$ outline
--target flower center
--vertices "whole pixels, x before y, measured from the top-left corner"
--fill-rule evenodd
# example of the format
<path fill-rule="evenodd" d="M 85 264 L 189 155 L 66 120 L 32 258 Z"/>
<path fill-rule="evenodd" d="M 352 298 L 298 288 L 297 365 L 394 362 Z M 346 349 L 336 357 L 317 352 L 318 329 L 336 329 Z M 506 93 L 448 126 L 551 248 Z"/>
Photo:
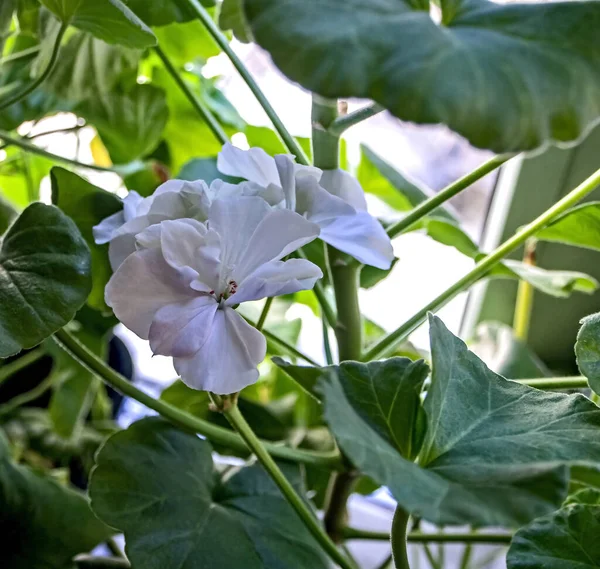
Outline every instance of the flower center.
<path fill-rule="evenodd" d="M 219 302 L 225 300 L 237 292 L 238 285 L 236 281 L 230 280 L 227 284 L 224 291 L 216 296 L 215 290 L 211 290 L 208 294 L 214 295 Z"/>

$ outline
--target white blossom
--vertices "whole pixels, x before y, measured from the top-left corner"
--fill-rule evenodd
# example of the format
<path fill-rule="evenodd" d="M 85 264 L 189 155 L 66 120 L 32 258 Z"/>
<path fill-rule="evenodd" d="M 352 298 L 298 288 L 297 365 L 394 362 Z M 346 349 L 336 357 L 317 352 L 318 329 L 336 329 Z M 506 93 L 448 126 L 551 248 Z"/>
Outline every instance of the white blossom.
<path fill-rule="evenodd" d="M 206 224 L 194 219 L 165 220 L 146 228 L 136 239 L 138 250 L 130 254 L 118 268 L 106 287 L 106 301 L 113 309 L 118 319 L 139 336 L 149 340 L 153 353 L 173 357 L 176 370 L 188 386 L 221 394 L 234 393 L 258 379 L 257 365 L 265 358 L 266 343 L 262 334 L 244 320 L 233 308 L 240 303 L 312 288 L 322 273 L 316 265 L 302 259 L 280 260 L 319 235 L 319 227 L 292 211 L 272 208 L 263 198 L 245 196 L 214 200 L 209 207 Z"/>
<path fill-rule="evenodd" d="M 270 156 L 260 148 L 252 148 L 246 151 L 236 148 L 227 142 L 218 156 L 218 170 L 224 174 L 243 178 L 263 188 L 264 193 L 274 194 L 274 188 L 280 188 L 284 197 L 281 206 L 296 211 L 321 227 L 321 239 L 364 263 L 382 269 L 389 269 L 394 258 L 391 242 L 380 223 L 367 212 L 364 193 L 357 180 L 341 169 L 323 171 L 315 167 L 299 165 L 288 155 Z"/>

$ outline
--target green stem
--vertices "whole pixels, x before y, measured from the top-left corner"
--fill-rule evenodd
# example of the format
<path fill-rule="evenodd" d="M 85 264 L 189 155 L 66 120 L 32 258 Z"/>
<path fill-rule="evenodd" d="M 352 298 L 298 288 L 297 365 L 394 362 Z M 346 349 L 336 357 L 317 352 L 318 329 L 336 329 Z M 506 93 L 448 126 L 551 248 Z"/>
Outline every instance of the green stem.
<path fill-rule="evenodd" d="M 10 414 L 20 407 L 37 399 L 45 393 L 53 384 L 56 378 L 54 374 L 50 373 L 50 375 L 43 380 L 35 387 L 29 391 L 14 397 L 4 404 L 0 406 L 0 418 Z"/>
<path fill-rule="evenodd" d="M 410 515 L 398 505 L 397 505 L 393 519 L 390 537 L 393 557 L 396 569 L 410 569 L 407 551 L 407 527 Z"/>
<path fill-rule="evenodd" d="M 449 200 L 453 197 L 508 161 L 515 154 L 505 154 L 496 156 L 487 161 L 468 174 L 460 178 L 443 189 L 430 198 L 420 204 L 412 210 L 403 218 L 387 228 L 388 237 L 393 238 L 407 231 L 414 224 Z"/>
<path fill-rule="evenodd" d="M 332 134 L 328 130 L 337 118 L 338 110 L 338 105 L 336 100 L 323 99 L 317 95 L 313 95 L 312 112 L 312 140 L 314 164 L 315 166 L 324 170 L 337 169 L 339 166 L 339 136 Z"/>
<path fill-rule="evenodd" d="M 231 425 L 236 430 L 279 488 L 287 500 L 294 509 L 304 524 L 334 562 L 344 569 L 355 569 L 352 564 L 339 550 L 323 529 L 320 523 L 303 498 L 298 495 L 290 482 L 289 482 L 262 443 L 256 436 L 240 412 L 235 400 L 229 399 L 221 403 L 222 399 L 217 397 L 215 402 Z"/>
<path fill-rule="evenodd" d="M 580 201 L 594 190 L 600 183 L 600 170 L 598 170 L 541 215 L 533 221 L 519 230 L 516 234 L 478 262 L 472 270 L 427 305 L 401 326 L 374 344 L 364 355 L 362 359 L 367 362 L 392 352 L 395 346 L 402 341 L 419 326 L 423 323 L 427 316 L 428 312 L 437 310 L 443 306 L 461 292 L 465 290 L 487 274 L 489 270 L 538 231 L 547 225 L 559 215 Z"/>
<path fill-rule="evenodd" d="M 60 45 L 63 37 L 68 27 L 68 23 L 62 23 L 56 37 L 50 58 L 46 67 L 42 73 L 37 78 L 4 101 L 0 101 L 0 110 L 4 109 L 19 101 L 31 93 L 45 81 L 52 72 L 58 59 L 58 55 L 60 50 Z"/>
<path fill-rule="evenodd" d="M 341 543 L 343 540 L 343 529 L 347 522 L 347 517 L 346 504 L 354 488 L 356 482 L 359 476 L 358 472 L 349 469 L 348 471 L 339 473 L 335 476 L 332 488 L 328 499 L 324 517 L 324 523 L 327 533 L 335 543 Z"/>
<path fill-rule="evenodd" d="M 121 393 L 132 398 L 163 416 L 179 427 L 196 432 L 206 437 L 210 440 L 238 451 L 246 451 L 246 446 L 242 438 L 229 430 L 200 419 L 173 406 L 161 400 L 158 400 L 138 389 L 124 377 L 111 368 L 74 337 L 66 329 L 61 329 L 54 335 L 60 347 L 95 375 Z M 264 442 L 265 446 L 272 455 L 284 460 L 335 469 L 341 467 L 341 460 L 338 453 L 322 453 L 307 451 L 273 443 Z"/>
<path fill-rule="evenodd" d="M 299 163 L 307 165 L 309 161 L 306 155 L 298 143 L 290 134 L 264 94 L 263 93 L 246 67 L 231 47 L 227 38 L 219 29 L 207 11 L 198 0 L 185 0 L 193 12 L 203 24 L 213 39 L 227 56 L 261 105 L 287 148 L 296 158 Z"/>
<path fill-rule="evenodd" d="M 406 538 L 408 542 L 421 543 L 429 542 L 438 543 L 466 543 L 507 544 L 511 541 L 513 535 L 506 533 L 425 533 L 418 531 L 414 531 L 407 534 Z M 390 538 L 390 532 L 376 532 L 348 527 L 343 530 L 344 539 L 350 540 L 352 539 L 382 541 L 388 541 Z"/>
<path fill-rule="evenodd" d="M 467 543 L 464 548 L 461 560 L 460 569 L 469 569 L 470 563 L 472 556 L 473 548 L 471 543 Z"/>
<path fill-rule="evenodd" d="M 527 342 L 532 314 L 534 295 L 534 288 L 530 283 L 524 280 L 520 280 L 518 287 L 513 326 L 515 337 L 525 343 Z M 536 240 L 530 237 L 525 244 L 525 251 L 523 257 L 523 262 L 528 265 L 535 266 L 536 262 Z"/>
<path fill-rule="evenodd" d="M 589 386 L 587 378 L 580 376 L 576 376 L 574 377 L 555 377 L 543 378 L 519 379 L 513 380 L 528 386 L 543 390 L 552 390 L 579 389 L 588 388 Z"/>
<path fill-rule="evenodd" d="M 274 297 L 268 297 L 262 310 L 258 321 L 255 326 L 257 330 L 261 331 L 264 325 L 274 299 Z"/>
<path fill-rule="evenodd" d="M 339 137 L 349 128 L 385 110 L 380 104 L 373 103 L 344 116 L 337 117 L 331 124 L 328 129 L 331 134 Z"/>
<path fill-rule="evenodd" d="M 317 281 L 314 286 L 313 291 L 321 308 L 322 312 L 328 323 L 332 328 L 335 327 L 337 319 L 336 315 L 329 302 L 325 290 L 322 285 L 321 282 Z M 300 258 L 307 260 L 307 256 L 302 249 L 300 249 L 294 253 Z"/>
<path fill-rule="evenodd" d="M 11 377 L 20 371 L 42 358 L 46 353 L 43 349 L 37 348 L 6 364 L 0 367 L 0 386 Z"/>
<path fill-rule="evenodd" d="M 79 555 L 73 560 L 78 569 L 130 569 L 131 565 L 127 559 L 120 557 L 103 557 L 88 555 Z"/>
<path fill-rule="evenodd" d="M 321 314 L 322 327 L 323 339 L 323 346 L 327 365 L 333 365 L 334 362 L 329 338 L 329 328 L 326 320 L 323 314 Z"/>
<path fill-rule="evenodd" d="M 177 70 L 160 46 L 155 46 L 154 50 L 171 76 L 194 108 L 206 123 L 218 141 L 223 144 L 229 141 L 229 138 L 220 124 L 206 104 L 200 99 L 194 95 Z"/>
<path fill-rule="evenodd" d="M 20 60 L 36 56 L 40 52 L 41 46 L 37 45 L 30 48 L 20 51 L 16 53 L 12 53 L 5 57 L 0 59 L 0 67 L 10 63 L 13 63 Z"/>
<path fill-rule="evenodd" d="M 376 569 L 393 569 L 393 555 L 390 553 L 377 567 Z"/>
<path fill-rule="evenodd" d="M 49 152 L 23 139 L 14 137 L 5 131 L 0 130 L 0 139 L 4 140 L 8 145 L 12 145 L 21 148 L 21 149 L 41 156 L 53 161 L 65 163 L 79 167 L 102 172 L 113 172 L 121 175 L 125 175 L 127 171 L 126 168 L 120 167 L 114 167 L 112 168 L 99 166 L 92 164 L 86 164 L 73 159 L 63 157 Z"/>

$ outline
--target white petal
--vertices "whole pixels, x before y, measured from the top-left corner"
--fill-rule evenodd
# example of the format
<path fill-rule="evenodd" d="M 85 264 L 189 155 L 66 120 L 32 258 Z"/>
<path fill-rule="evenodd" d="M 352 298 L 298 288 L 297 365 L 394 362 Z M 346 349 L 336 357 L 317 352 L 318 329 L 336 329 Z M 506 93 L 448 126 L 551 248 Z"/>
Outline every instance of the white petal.
<path fill-rule="evenodd" d="M 240 391 L 245 387 L 257 381 L 259 374 L 257 367 L 266 356 L 266 342 L 264 336 L 249 324 L 231 308 L 218 309 L 212 323 L 210 334 L 199 351 L 192 358 L 174 358 L 174 365 L 183 382 L 195 389 L 210 391 L 219 394 L 228 394 Z"/>
<path fill-rule="evenodd" d="M 114 234 L 125 222 L 124 210 L 122 210 L 105 218 L 97 225 L 93 227 L 93 235 L 94 239 L 97 244 L 103 244 L 107 243 L 112 239 Z"/>
<path fill-rule="evenodd" d="M 342 199 L 331 194 L 321 187 L 320 183 L 309 177 L 297 179 L 297 211 L 307 216 L 308 220 L 318 224 L 321 230 L 320 235 L 321 239 L 342 251 L 351 255 L 363 263 L 383 269 L 390 267 L 394 257 L 391 242 L 380 223 L 365 211 L 358 211 Z"/>
<path fill-rule="evenodd" d="M 295 165 L 294 161 L 289 155 L 276 155 L 274 158 L 277 168 L 281 185 L 287 208 L 293 211 L 296 209 L 296 196 Z"/>
<path fill-rule="evenodd" d="M 142 216 L 134 218 L 123 225 L 115 232 L 109 246 L 109 260 L 113 271 L 116 271 L 125 259 L 136 250 L 136 236 L 147 228 L 151 224 L 147 216 Z"/>
<path fill-rule="evenodd" d="M 250 197 L 242 197 L 228 200 L 217 200 L 212 204 L 209 220 L 209 226 L 217 231 L 221 237 L 221 262 L 226 267 L 230 267 L 232 271 L 230 276 L 240 285 L 244 278 L 253 272 L 261 265 L 270 261 L 280 259 L 318 236 L 319 228 L 296 213 L 288 210 L 273 210 L 262 198 Z"/>
<path fill-rule="evenodd" d="M 230 296 L 225 304 L 232 305 L 253 300 L 257 300 L 268 297 L 293 293 L 302 290 L 312 289 L 316 281 L 323 276 L 321 269 L 311 262 L 303 259 L 293 259 L 286 261 L 273 261 L 263 265 L 245 279 L 239 287 L 236 293 Z"/>
<path fill-rule="evenodd" d="M 384 270 L 389 269 L 394 258 L 393 248 L 390 240 L 380 223 L 367 212 L 359 211 L 353 216 L 338 217 L 321 229 L 321 239 L 340 250 L 354 257 L 362 263 Z"/>
<path fill-rule="evenodd" d="M 154 316 L 149 332 L 150 346 L 154 354 L 178 357 L 191 357 L 203 346 L 210 333 L 213 319 L 218 307 L 218 303 L 214 297 L 206 295 L 202 295 L 180 303 L 167 305 L 159 309 Z"/>
<path fill-rule="evenodd" d="M 263 198 L 270 205 L 276 205 L 284 200 L 284 196 L 282 188 L 276 184 L 271 184 L 266 187 L 260 185 L 253 182 L 242 182 L 238 184 L 229 183 L 219 179 L 215 179 L 211 184 L 210 189 L 210 193 L 212 200 L 243 196 L 257 196 Z"/>
<path fill-rule="evenodd" d="M 332 194 L 340 198 L 358 210 L 362 210 L 366 211 L 367 205 L 363 189 L 356 178 L 341 169 L 335 169 L 333 170 L 324 170 L 319 182 L 322 187 Z"/>
<path fill-rule="evenodd" d="M 144 204 L 149 201 L 148 199 L 143 197 L 135 191 L 131 190 L 128 194 L 123 200 L 123 210 L 125 221 L 128 221 L 133 218 L 139 215 L 139 209 L 145 207 L 141 204 Z"/>
<path fill-rule="evenodd" d="M 160 249 L 147 249 L 130 254 L 110 279 L 105 290 L 106 303 L 112 307 L 117 318 L 126 326 L 142 338 L 147 339 L 152 321 L 157 311 L 167 305 L 186 301 L 197 295 L 189 286 L 189 281 L 179 272 L 171 267 L 165 262 Z"/>
<path fill-rule="evenodd" d="M 275 184 L 279 185 L 279 178 L 274 159 L 268 155 L 265 151 L 260 148 L 252 148 L 248 150 L 242 150 L 235 147 L 227 142 L 223 147 L 218 156 L 217 163 L 218 170 L 222 173 L 230 176 L 239 177 L 266 187 L 270 184 Z"/>

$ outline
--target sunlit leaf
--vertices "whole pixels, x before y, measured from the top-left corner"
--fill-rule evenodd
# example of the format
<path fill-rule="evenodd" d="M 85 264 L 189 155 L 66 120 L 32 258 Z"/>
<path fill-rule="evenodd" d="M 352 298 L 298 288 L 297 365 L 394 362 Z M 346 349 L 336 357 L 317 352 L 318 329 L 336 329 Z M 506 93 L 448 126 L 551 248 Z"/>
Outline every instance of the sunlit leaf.
<path fill-rule="evenodd" d="M 600 202 L 591 202 L 576 206 L 562 214 L 551 224 L 536 234 L 535 237 L 540 240 L 557 242 L 561 243 L 600 251 Z"/>
<path fill-rule="evenodd" d="M 596 313 L 584 318 L 581 322 L 581 327 L 578 333 L 575 348 L 577 364 L 581 373 L 587 377 L 591 387 L 596 393 L 600 393 L 600 313 Z"/>

